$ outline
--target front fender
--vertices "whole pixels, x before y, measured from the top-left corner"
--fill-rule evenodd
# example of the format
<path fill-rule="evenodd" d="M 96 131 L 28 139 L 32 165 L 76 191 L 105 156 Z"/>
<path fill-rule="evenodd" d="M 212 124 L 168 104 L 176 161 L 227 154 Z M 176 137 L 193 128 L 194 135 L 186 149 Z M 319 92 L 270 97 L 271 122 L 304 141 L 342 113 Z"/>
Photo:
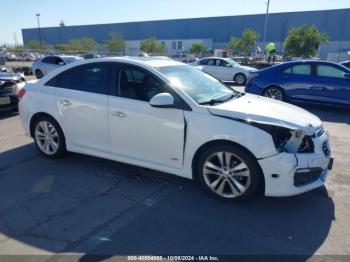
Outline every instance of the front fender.
<path fill-rule="evenodd" d="M 237 121 L 212 115 L 203 113 L 193 112 L 185 112 L 185 116 L 188 124 L 187 131 L 187 142 L 185 146 L 184 157 L 184 168 L 189 170 L 192 166 L 192 161 L 197 151 L 205 144 L 212 141 L 226 141 L 235 143 L 246 149 L 253 154 L 256 159 L 266 158 L 267 157 L 272 156 L 278 153 L 274 145 L 271 135 L 264 131 L 256 127 Z"/>

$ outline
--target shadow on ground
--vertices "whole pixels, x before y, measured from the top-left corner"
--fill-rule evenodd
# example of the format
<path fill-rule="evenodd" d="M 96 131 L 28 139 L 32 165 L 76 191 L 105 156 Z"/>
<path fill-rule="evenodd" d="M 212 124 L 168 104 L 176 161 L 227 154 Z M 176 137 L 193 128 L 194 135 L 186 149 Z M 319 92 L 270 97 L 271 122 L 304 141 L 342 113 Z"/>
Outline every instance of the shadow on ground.
<path fill-rule="evenodd" d="M 250 200 L 242 203 L 227 203 L 212 198 L 202 191 L 197 183 L 170 175 L 102 159 L 74 154 L 58 160 L 49 160 L 38 155 L 33 143 L 1 154 L 0 159 L 0 243 L 0 254 L 8 253 L 14 243 L 20 246 L 13 252 L 24 253 L 28 248 L 51 252 L 80 252 L 87 255 L 82 261 L 88 259 L 90 255 L 100 255 L 104 256 L 138 254 L 211 255 L 248 254 L 295 254 L 312 255 L 326 239 L 334 217 L 334 204 L 324 188 L 296 197 L 284 198 L 268 198 L 257 196 Z"/>
<path fill-rule="evenodd" d="M 14 117 L 18 115 L 18 112 L 14 111 L 0 111 L 0 120 L 3 120 L 9 118 Z"/>

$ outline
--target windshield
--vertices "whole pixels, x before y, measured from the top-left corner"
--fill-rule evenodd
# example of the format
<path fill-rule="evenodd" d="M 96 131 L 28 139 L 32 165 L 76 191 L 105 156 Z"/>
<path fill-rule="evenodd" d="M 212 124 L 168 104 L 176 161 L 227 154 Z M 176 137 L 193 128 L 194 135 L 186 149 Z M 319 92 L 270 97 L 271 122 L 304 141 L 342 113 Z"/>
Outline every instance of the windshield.
<path fill-rule="evenodd" d="M 194 67 L 186 65 L 183 66 L 172 66 L 162 67 L 157 69 L 162 73 L 170 80 L 173 85 L 181 89 L 189 95 L 195 101 L 200 104 L 205 104 L 209 103 L 212 104 L 216 103 L 223 102 L 236 96 L 239 93 L 226 86 L 216 79 Z"/>

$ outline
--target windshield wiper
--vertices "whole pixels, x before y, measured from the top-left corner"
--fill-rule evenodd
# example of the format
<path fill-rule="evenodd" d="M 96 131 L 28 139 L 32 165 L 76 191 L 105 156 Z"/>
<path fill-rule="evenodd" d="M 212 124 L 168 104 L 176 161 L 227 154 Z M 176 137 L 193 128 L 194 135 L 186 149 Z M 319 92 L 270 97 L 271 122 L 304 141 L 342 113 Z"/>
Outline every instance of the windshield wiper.
<path fill-rule="evenodd" d="M 199 103 L 201 105 L 213 105 L 219 103 L 223 103 L 227 101 L 233 99 L 231 98 L 237 97 L 233 94 L 231 94 L 228 96 L 226 95 L 222 97 L 216 98 L 211 99 L 211 100 Z"/>

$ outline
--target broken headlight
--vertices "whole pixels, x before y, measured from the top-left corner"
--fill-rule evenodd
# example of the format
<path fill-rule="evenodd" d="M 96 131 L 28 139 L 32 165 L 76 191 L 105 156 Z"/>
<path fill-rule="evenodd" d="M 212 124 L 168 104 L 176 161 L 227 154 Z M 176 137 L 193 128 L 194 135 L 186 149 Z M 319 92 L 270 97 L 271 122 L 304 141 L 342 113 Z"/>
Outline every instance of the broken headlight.
<path fill-rule="evenodd" d="M 310 153 L 314 152 L 314 147 L 312 139 L 310 136 L 305 135 L 303 131 L 298 130 L 294 130 L 283 127 L 269 125 L 257 123 L 250 123 L 253 125 L 263 130 L 271 135 L 275 146 L 277 151 L 281 152 L 300 153 Z"/>
<path fill-rule="evenodd" d="M 298 149 L 298 153 L 310 153 L 314 152 L 314 145 L 311 137 L 305 135 Z"/>

